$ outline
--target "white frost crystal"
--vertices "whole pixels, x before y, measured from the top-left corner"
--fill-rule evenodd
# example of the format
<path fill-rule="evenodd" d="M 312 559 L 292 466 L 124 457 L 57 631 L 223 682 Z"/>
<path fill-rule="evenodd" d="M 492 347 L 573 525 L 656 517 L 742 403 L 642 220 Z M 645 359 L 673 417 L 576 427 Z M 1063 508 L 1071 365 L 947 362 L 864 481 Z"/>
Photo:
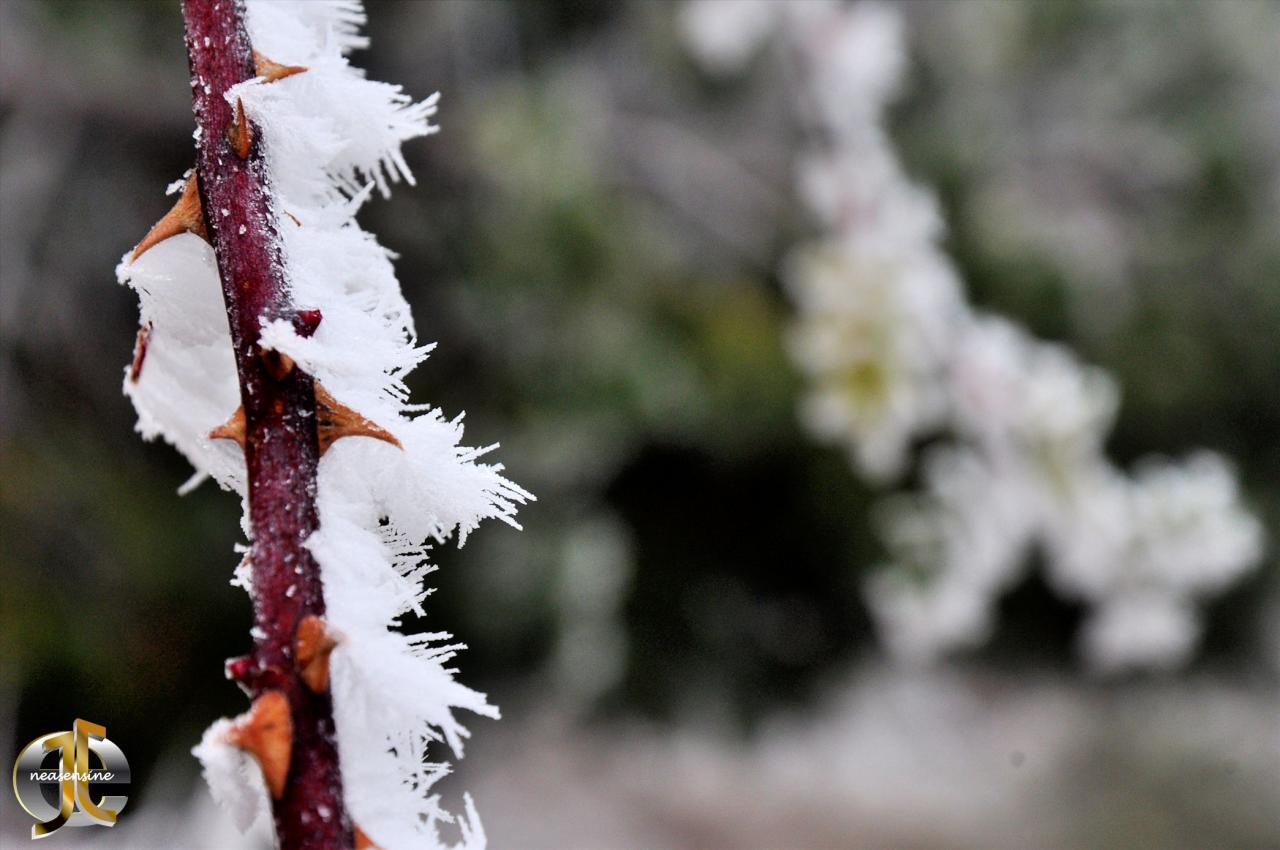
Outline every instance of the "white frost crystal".
<path fill-rule="evenodd" d="M 261 134 L 292 301 L 298 308 L 319 310 L 323 318 L 313 336 L 302 339 L 285 320 L 264 325 L 262 345 L 289 355 L 341 402 L 395 435 L 404 448 L 371 439 L 339 439 L 321 460 L 318 473 L 319 530 L 307 543 L 321 567 L 329 627 L 342 638 L 331 659 L 331 683 L 346 802 L 354 820 L 381 849 L 446 847 L 437 826 L 456 820 L 429 790 L 449 766 L 427 756 L 429 745 L 441 741 L 459 755 L 468 732 L 453 715 L 456 707 L 497 718 L 484 696 L 456 682 L 449 662 L 458 648 L 445 634 L 405 635 L 395 628 L 403 614 L 422 611 L 425 543 L 464 538 L 486 517 L 514 524 L 515 506 L 533 497 L 501 476 L 502 466 L 478 462 L 488 450 L 464 447 L 461 419 L 409 402 L 403 376 L 425 358 L 431 347 L 418 345 L 409 307 L 401 294 L 388 251 L 356 224 L 355 213 L 375 187 L 385 195 L 393 182 L 413 179 L 399 149 L 404 140 L 434 132 L 435 96 L 415 104 L 396 86 L 370 81 L 348 63 L 345 53 L 368 44 L 359 32 L 365 17 L 359 0 L 248 0 L 247 25 L 254 48 L 277 63 L 304 66 L 308 70 L 273 82 L 255 78 L 231 89 Z M 139 293 L 142 323 L 151 327 L 142 373 L 124 384 L 139 413 L 138 430 L 150 439 L 160 435 L 184 453 L 197 472 L 245 495 L 244 459 L 235 443 L 206 436 L 235 412 L 240 400 L 227 321 L 212 249 L 195 235 L 170 238 L 117 268 L 119 279 Z M 196 750 L 214 793 L 246 828 L 266 799 L 262 781 L 246 782 L 243 754 L 219 740 L 227 721 L 218 721 Z M 459 824 L 463 847 L 483 847 L 484 834 L 468 797 Z"/>
<path fill-rule="evenodd" d="M 221 719 L 207 729 L 200 744 L 193 749 L 193 753 L 201 763 L 205 779 L 216 802 L 229 812 L 237 828 L 242 832 L 247 831 L 263 810 L 267 808 L 267 790 L 262 773 L 253 757 L 248 753 L 226 742 L 225 737 L 232 728 L 231 720 Z"/>

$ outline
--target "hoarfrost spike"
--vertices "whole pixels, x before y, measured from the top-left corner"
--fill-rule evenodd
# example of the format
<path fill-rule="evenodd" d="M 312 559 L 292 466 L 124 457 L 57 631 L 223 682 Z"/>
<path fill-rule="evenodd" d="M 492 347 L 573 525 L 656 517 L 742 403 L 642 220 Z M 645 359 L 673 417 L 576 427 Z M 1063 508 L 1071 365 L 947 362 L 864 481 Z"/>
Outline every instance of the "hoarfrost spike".
<path fill-rule="evenodd" d="M 237 98 L 235 120 L 227 132 L 227 139 L 235 153 L 242 159 L 247 158 L 250 152 L 253 140 L 253 132 L 245 114 L 242 98 Z"/>
<path fill-rule="evenodd" d="M 252 754 L 259 763 L 272 798 L 279 800 L 283 795 L 290 764 L 293 738 L 293 726 L 288 700 L 283 691 L 271 690 L 260 695 L 253 703 L 249 711 L 236 719 L 227 733 L 227 742 Z"/>
<path fill-rule="evenodd" d="M 292 65 L 283 65 L 272 60 L 255 50 L 253 54 L 256 75 L 263 78 L 270 83 L 307 71 L 307 67 Z"/>
<path fill-rule="evenodd" d="M 231 439 L 237 442 L 241 449 L 245 448 L 246 443 L 247 423 L 244 408 L 241 404 L 228 420 L 208 433 L 208 439 Z"/>
<path fill-rule="evenodd" d="M 322 456 L 336 440 L 351 436 L 363 436 L 385 441 L 403 449 L 399 440 L 392 434 L 338 401 L 317 382 L 315 386 L 317 425 L 320 455 Z"/>
<path fill-rule="evenodd" d="M 135 248 L 130 257 L 130 264 L 153 246 L 166 239 L 187 232 L 193 233 L 208 242 L 208 235 L 198 189 L 198 183 L 196 175 L 193 171 L 180 198 L 164 217 L 154 225 L 144 238 Z"/>
<path fill-rule="evenodd" d="M 309 614 L 298 624 L 294 644 L 295 662 L 301 677 L 310 689 L 317 694 L 328 690 L 329 672 L 329 656 L 338 643 L 334 636 L 330 633 L 324 620 L 313 614 Z"/>

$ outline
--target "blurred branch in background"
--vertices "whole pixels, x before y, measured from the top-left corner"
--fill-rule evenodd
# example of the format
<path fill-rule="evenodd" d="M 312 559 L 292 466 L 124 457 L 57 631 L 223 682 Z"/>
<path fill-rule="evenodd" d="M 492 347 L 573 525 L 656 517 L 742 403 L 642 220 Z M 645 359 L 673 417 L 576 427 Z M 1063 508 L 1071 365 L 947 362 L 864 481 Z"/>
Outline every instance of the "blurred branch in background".
<path fill-rule="evenodd" d="M 1090 665 L 1100 672 L 1184 665 L 1194 652 L 1200 628 L 1193 601 L 1228 588 L 1256 566 L 1261 556 L 1261 527 L 1239 502 L 1235 475 L 1224 458 L 1202 451 L 1181 464 L 1149 458 L 1132 478 L 1110 464 L 1103 448 L 1117 408 L 1117 387 L 1105 371 L 1080 364 L 1067 346 L 1037 341 L 1013 321 L 971 309 L 954 266 L 938 247 L 943 229 L 932 194 L 906 179 L 883 125 L 884 108 L 901 84 L 906 47 L 899 13 L 883 5 L 787 4 L 694 0 L 682 15 L 690 45 L 712 68 L 732 71 L 722 48 L 728 32 L 737 46 L 779 29 L 781 46 L 802 70 L 796 99 L 817 138 L 797 156 L 798 191 L 826 232 L 817 240 L 792 250 L 783 273 L 800 315 L 788 333 L 792 358 L 811 383 L 801 411 L 814 437 L 848 447 L 855 469 L 881 483 L 897 482 L 910 467 L 912 443 L 944 435 L 921 461 L 922 492 L 898 495 L 882 506 L 882 532 L 892 562 L 868 582 L 868 598 L 887 645 L 903 660 L 927 662 L 958 648 L 984 645 L 995 630 L 995 600 L 1019 580 L 1033 546 L 1045 552 L 1047 580 L 1056 592 L 1090 606 L 1079 641 Z"/>
<path fill-rule="evenodd" d="M 468 635 L 467 670 L 505 713 L 441 789 L 473 788 L 495 846 L 674 846 L 877 843 L 883 846 L 1081 846 L 1262 847 L 1274 844 L 1280 758 L 1267 742 L 1280 678 L 1280 611 L 1274 550 L 1237 587 L 1203 607 L 1202 653 L 1183 672 L 1082 680 L 1072 647 L 1086 612 L 1032 571 L 995 595 L 992 638 L 935 673 L 893 673 L 866 659 L 881 654 L 861 592 L 866 576 L 889 556 L 870 521 L 876 491 L 852 475 L 844 450 L 813 445 L 795 416 L 804 388 L 783 342 L 795 308 L 774 269 L 815 224 L 792 196 L 794 153 L 814 140 L 795 101 L 802 70 L 775 52 L 751 53 L 737 79 L 708 76 L 687 56 L 674 4 L 371 2 L 371 77 L 402 80 L 418 98 L 441 90 L 440 136 L 408 154 L 424 189 L 360 214 L 394 251 L 423 342 L 442 341 L 412 390 L 466 417 L 478 445 L 503 438 L 513 477 L 540 495 L 521 535 L 491 532 L 458 553 L 439 551 L 441 593 L 428 599 L 428 628 Z M 947 230 L 941 244 L 977 309 L 1006 317 L 1111 373 L 1124 396 L 1105 450 L 1121 468 L 1150 453 L 1184 456 L 1201 445 L 1235 460 L 1245 502 L 1275 539 L 1280 523 L 1280 301 L 1278 13 L 1273 3 L 1227 2 L 1167 8 L 1139 3 L 906 3 L 902 92 L 884 121 L 906 179 L 935 189 Z M 5 2 L 0 55 L 0 330 L 0 482 L 0 625 L 15 738 L 28 740 L 74 712 L 103 721 L 129 754 L 140 792 L 127 817 L 181 810 L 156 784 L 195 770 L 185 755 L 208 714 L 234 710 L 236 695 L 202 672 L 242 650 L 245 612 L 226 612 L 235 506 L 209 490 L 171 498 L 187 472 L 161 448 L 136 444 L 119 371 L 135 333 L 131 303 L 103 269 L 168 206 L 153 188 L 179 176 L 191 159 L 180 29 L 169 3 Z M 157 652 L 173 654 L 172 679 L 149 674 Z"/>

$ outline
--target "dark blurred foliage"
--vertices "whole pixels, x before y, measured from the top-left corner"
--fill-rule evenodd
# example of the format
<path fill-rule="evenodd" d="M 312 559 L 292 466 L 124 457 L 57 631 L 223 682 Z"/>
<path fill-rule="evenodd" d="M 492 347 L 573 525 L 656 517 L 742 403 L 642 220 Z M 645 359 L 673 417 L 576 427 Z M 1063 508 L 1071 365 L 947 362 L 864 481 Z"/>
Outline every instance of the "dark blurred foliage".
<path fill-rule="evenodd" d="M 867 519 L 872 494 L 838 451 L 814 447 L 796 424 L 794 376 L 780 342 L 789 310 L 773 270 L 789 244 L 805 231 L 790 201 L 789 154 L 798 130 L 788 116 L 787 93 L 760 70 L 734 85 L 701 77 L 680 53 L 667 4 L 373 2 L 368 5 L 373 48 L 355 59 L 374 77 L 403 83 L 417 97 L 442 91 L 441 133 L 405 151 L 421 185 L 372 203 L 361 221 L 400 256 L 399 273 L 423 339 L 442 344 L 410 381 L 416 397 L 452 413 L 466 409 L 469 444 L 504 441 L 495 456 L 540 499 L 520 514 L 525 531 L 482 528 L 464 550 L 437 550 L 431 629 L 455 631 L 471 647 L 460 662 L 467 680 L 502 704 L 548 693 L 587 715 L 709 713 L 743 726 L 778 705 L 801 703 L 859 655 L 876 651 L 858 588 L 880 554 Z M 12 714 L 19 743 L 83 716 L 102 721 L 129 754 L 140 788 L 161 752 L 187 748 L 214 717 L 239 711 L 243 697 L 220 675 L 223 659 L 244 651 L 250 617 L 245 595 L 227 585 L 237 555 L 239 504 L 207 485 L 181 500 L 173 492 L 189 474 L 177 453 L 133 434 L 134 412 L 119 390 L 137 322 L 133 296 L 113 283 L 112 267 L 167 208 L 162 191 L 192 157 L 181 21 L 173 2 L 0 2 L 0 640 L 5 648 L 1 716 Z M 1081 318 L 1079 295 L 1062 264 L 1032 244 L 994 247 L 970 213 L 977 187 L 998 164 L 978 140 L 1019 128 L 980 128 L 957 144 L 957 82 L 927 49 L 895 114 L 894 131 L 913 174 L 939 190 L 950 224 L 949 246 L 978 302 L 1074 347 L 1115 374 L 1125 390 L 1113 455 L 1121 461 L 1207 444 L 1239 462 L 1251 500 L 1275 529 L 1280 514 L 1280 255 L 1260 195 L 1254 150 L 1219 118 L 1231 79 L 1214 55 L 1187 58 L 1184 79 L 1145 105 L 1155 116 L 1185 124 L 1197 157 L 1191 178 L 1147 193 L 1098 168 L 1101 190 L 1115 192 L 1140 247 L 1118 310 L 1115 292 L 1084 295 L 1085 316 L 1114 312 L 1104 330 Z M 575 689 L 557 664 L 579 603 L 564 566 L 578 536 L 601 523 L 622 542 L 619 601 L 596 613 L 621 634 L 621 669 Z M 1071 669 L 1076 612 L 1032 579 L 1005 600 L 1000 634 L 981 659 Z M 1070 63 L 1062 58 L 1128 27 L 1102 4 L 1037 4 L 1021 61 L 1028 122 L 1037 121 L 1036 83 Z M 1205 661 L 1253 670 L 1265 570 L 1212 608 Z"/>

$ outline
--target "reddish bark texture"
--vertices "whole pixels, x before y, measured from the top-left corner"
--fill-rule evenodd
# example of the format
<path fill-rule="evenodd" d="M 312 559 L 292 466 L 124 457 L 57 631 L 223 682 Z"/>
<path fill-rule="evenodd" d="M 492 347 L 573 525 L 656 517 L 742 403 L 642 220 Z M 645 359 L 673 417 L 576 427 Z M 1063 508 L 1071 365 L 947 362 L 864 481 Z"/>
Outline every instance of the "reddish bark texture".
<path fill-rule="evenodd" d="M 295 628 L 306 614 L 324 615 L 320 569 L 303 543 L 317 527 L 316 476 L 319 456 L 313 379 L 297 367 L 278 380 L 266 370 L 258 345 L 262 320 L 294 319 L 295 312 L 282 272 L 282 260 L 260 140 L 255 132 L 245 158 L 238 155 L 228 137 L 236 112 L 223 96 L 231 86 L 255 76 L 253 53 L 244 25 L 244 9 L 240 0 L 182 0 L 197 128 L 197 173 L 208 234 L 215 251 L 226 304 L 247 427 L 246 438 L 255 647 L 252 655 L 233 665 L 239 680 L 253 696 L 277 688 L 288 696 L 295 733 L 291 763 L 283 796 L 273 802 L 276 830 L 281 850 L 334 850 L 353 847 L 352 828 L 343 803 L 330 695 L 313 693 L 300 679 L 292 659 Z"/>

